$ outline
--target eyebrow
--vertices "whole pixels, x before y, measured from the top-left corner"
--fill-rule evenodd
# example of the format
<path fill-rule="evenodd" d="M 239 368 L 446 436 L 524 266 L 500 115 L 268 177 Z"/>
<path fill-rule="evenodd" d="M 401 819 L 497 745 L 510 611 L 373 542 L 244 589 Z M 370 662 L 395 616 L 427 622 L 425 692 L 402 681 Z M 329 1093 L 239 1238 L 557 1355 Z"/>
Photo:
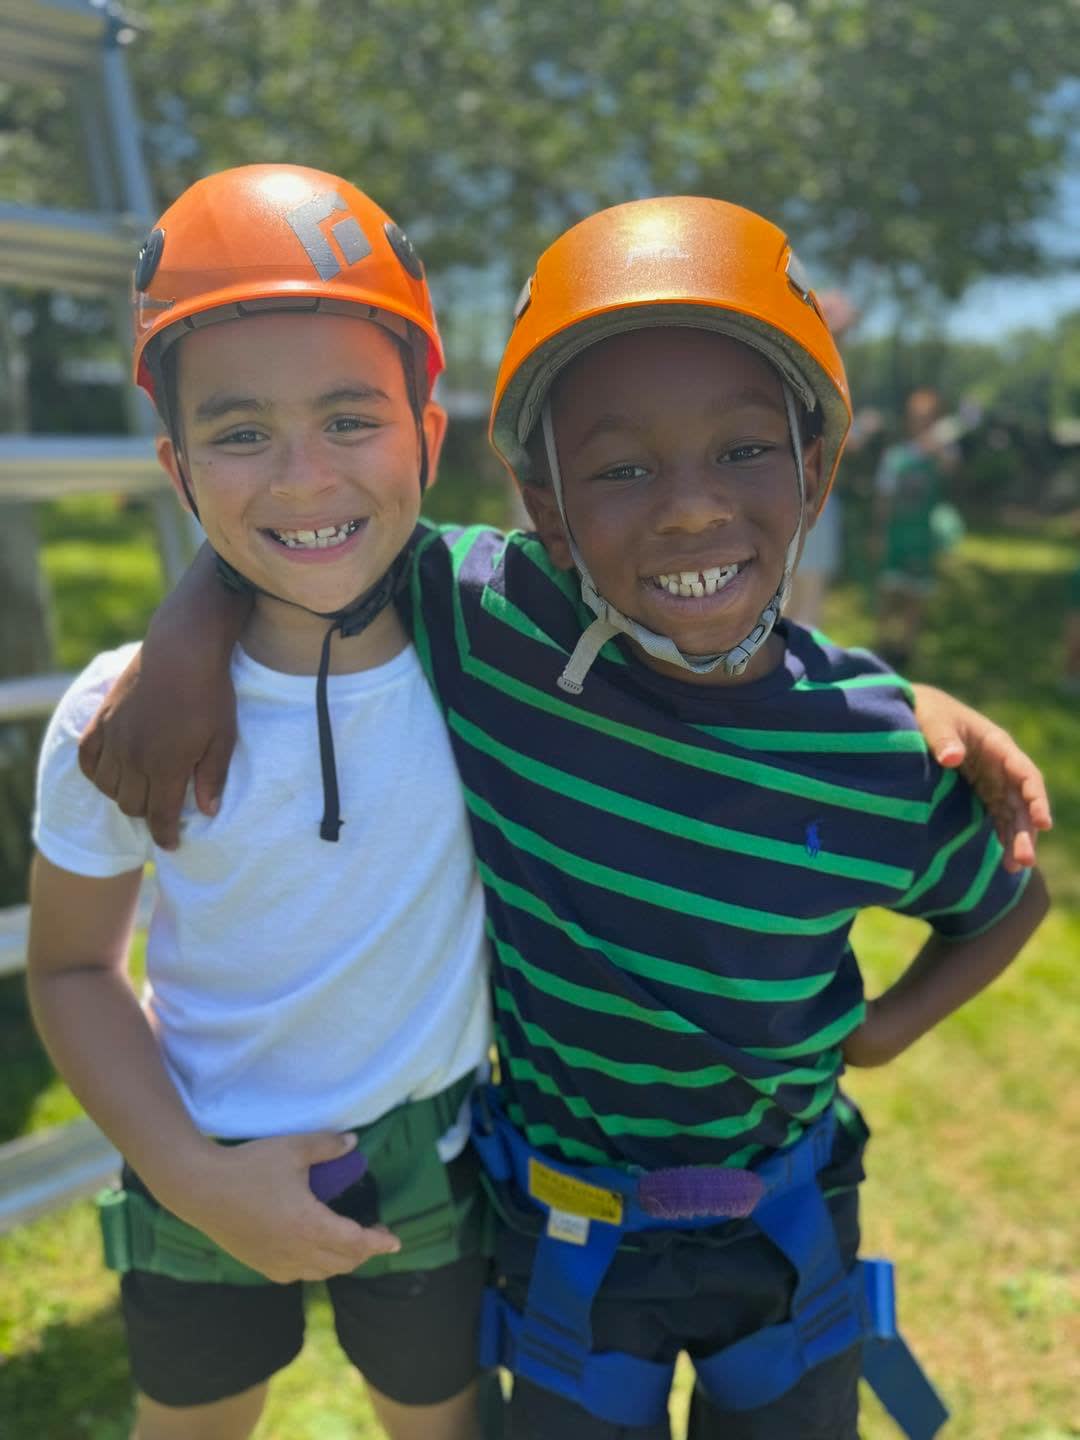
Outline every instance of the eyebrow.
<path fill-rule="evenodd" d="M 214 421 L 234 411 L 261 413 L 272 408 L 254 397 L 224 392 L 218 392 L 208 397 L 197 406 L 194 417 L 199 421 Z M 317 396 L 311 402 L 311 409 L 321 410 L 340 403 L 369 403 L 373 401 L 389 403 L 391 397 L 379 387 L 355 382 L 347 382 Z"/>
<path fill-rule="evenodd" d="M 604 434 L 638 430 L 641 424 L 634 416 L 612 412 L 599 415 L 587 429 L 573 453 L 583 450 L 591 441 Z M 745 387 L 724 397 L 723 410 L 754 407 L 764 408 L 776 413 L 785 413 L 776 396 L 763 388 Z"/>
<path fill-rule="evenodd" d="M 389 403 L 391 398 L 387 392 L 376 386 L 357 382 L 348 382 L 317 397 L 312 403 L 312 408 L 323 408 L 343 402 L 369 402 L 373 400 Z"/>
<path fill-rule="evenodd" d="M 197 406 L 194 417 L 200 421 L 215 420 L 235 410 L 261 412 L 267 407 L 252 397 L 218 392 L 208 397 Z"/>

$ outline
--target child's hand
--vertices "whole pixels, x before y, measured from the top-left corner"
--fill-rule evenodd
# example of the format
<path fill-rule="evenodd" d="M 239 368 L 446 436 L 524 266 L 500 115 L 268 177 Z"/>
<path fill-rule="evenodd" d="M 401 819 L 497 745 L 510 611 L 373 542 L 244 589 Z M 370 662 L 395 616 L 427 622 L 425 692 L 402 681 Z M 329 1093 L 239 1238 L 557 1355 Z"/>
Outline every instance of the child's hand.
<path fill-rule="evenodd" d="M 80 740 L 79 761 L 82 773 L 129 816 L 147 819 L 154 841 L 164 849 L 174 849 L 179 842 L 181 810 L 189 782 L 194 778 L 196 804 L 207 816 L 216 813 L 235 739 L 235 697 L 226 675 L 216 684 L 201 674 L 189 679 L 170 664 L 156 676 L 151 649 L 137 653 L 124 672 L 118 677 Z M 184 693 L 199 696 L 197 704 L 177 703 Z"/>
<path fill-rule="evenodd" d="M 171 1193 L 164 1185 L 154 1192 L 162 1202 L 215 1241 L 230 1254 L 278 1283 L 322 1279 L 351 1272 L 374 1255 L 399 1251 L 401 1242 L 383 1226 L 364 1227 L 333 1212 L 313 1195 L 309 1185 L 310 1166 L 338 1158 L 350 1148 L 339 1134 L 317 1134 L 258 1140 L 234 1146 L 215 1146 L 204 1166 L 183 1176 L 183 1193 Z"/>
<path fill-rule="evenodd" d="M 230 676 L 230 655 L 251 614 L 252 597 L 231 593 L 219 582 L 215 553 L 205 544 L 172 594 L 167 597 L 151 623 L 142 650 L 115 683 L 80 741 L 79 762 L 85 777 L 131 817 L 145 817 L 157 845 L 172 850 L 179 842 L 181 809 L 189 782 L 194 778 L 196 805 L 207 816 L 216 814 L 236 736 L 235 699 Z"/>
<path fill-rule="evenodd" d="M 977 711 L 939 690 L 917 684 L 915 713 L 931 753 L 942 767 L 960 767 L 992 818 L 1004 851 L 1003 866 L 1011 873 L 1035 865 L 1036 832 L 1051 829 L 1052 822 L 1045 782 L 1039 769 L 1005 730 Z"/>

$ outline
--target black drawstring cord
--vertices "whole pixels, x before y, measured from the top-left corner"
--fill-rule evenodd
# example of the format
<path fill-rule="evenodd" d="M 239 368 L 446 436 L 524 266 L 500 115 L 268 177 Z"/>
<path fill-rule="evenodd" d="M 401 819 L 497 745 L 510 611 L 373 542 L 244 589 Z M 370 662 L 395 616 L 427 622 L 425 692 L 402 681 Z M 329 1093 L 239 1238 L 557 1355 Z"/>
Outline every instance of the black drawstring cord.
<path fill-rule="evenodd" d="M 331 843 L 338 842 L 343 819 L 340 814 L 340 798 L 328 698 L 328 679 L 332 636 L 339 631 L 344 638 L 357 634 L 368 627 L 404 588 L 408 578 L 415 541 L 414 536 L 398 555 L 389 569 L 377 584 L 349 608 L 338 612 L 310 612 L 332 622 L 324 637 L 316 683 L 316 705 L 324 811 L 320 825 L 320 838 Z M 218 574 L 223 583 L 234 591 L 270 594 L 250 582 L 219 555 L 215 555 Z M 286 600 L 302 610 L 308 608 Z"/>
<path fill-rule="evenodd" d="M 316 705 L 319 745 L 324 801 L 324 811 L 320 826 L 320 839 L 337 843 L 342 823 L 333 738 L 328 706 L 327 683 L 332 638 L 341 626 L 336 620 L 328 629 L 324 638 L 316 683 Z"/>

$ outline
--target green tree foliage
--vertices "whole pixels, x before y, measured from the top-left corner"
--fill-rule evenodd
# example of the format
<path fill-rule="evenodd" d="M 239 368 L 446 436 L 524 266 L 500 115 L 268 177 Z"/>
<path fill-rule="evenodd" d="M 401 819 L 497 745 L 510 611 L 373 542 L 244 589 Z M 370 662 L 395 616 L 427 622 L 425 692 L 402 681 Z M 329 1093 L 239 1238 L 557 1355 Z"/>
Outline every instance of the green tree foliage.
<path fill-rule="evenodd" d="M 1080 8 L 1071 0 L 1029 0 L 988 8 L 982 0 L 911 0 L 895 6 L 872 0 L 684 0 L 674 8 L 643 0 L 481 0 L 457 7 L 436 0 L 146 0 L 148 31 L 132 53 L 145 112 L 151 118 L 159 187 L 167 197 L 204 171 L 244 161 L 287 158 L 349 174 L 409 225 L 433 269 L 508 262 L 517 279 L 557 229 L 603 205 L 645 193 L 703 191 L 746 203 L 789 225 L 841 275 L 862 262 L 885 274 L 894 292 L 930 285 L 951 298 L 982 272 L 1037 269 L 1042 257 L 1030 223 L 1051 205 L 1076 107 L 1069 103 L 1080 47 Z"/>
<path fill-rule="evenodd" d="M 1052 421 L 1070 426 L 1074 431 L 1080 428 L 1080 310 L 1065 317 L 1057 327 L 1057 355 L 1050 388 L 1050 411 Z"/>

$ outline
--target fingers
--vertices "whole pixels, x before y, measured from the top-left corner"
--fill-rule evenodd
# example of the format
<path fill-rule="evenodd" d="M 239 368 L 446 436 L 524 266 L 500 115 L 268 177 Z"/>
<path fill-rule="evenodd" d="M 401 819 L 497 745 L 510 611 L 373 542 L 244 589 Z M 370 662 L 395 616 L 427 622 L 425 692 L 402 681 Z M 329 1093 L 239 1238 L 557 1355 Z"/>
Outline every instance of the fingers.
<path fill-rule="evenodd" d="M 335 1268 L 328 1273 L 346 1273 L 378 1255 L 397 1253 L 401 1248 L 401 1240 L 382 1224 L 365 1227 L 327 1210 L 326 1214 L 335 1227 L 321 1243 L 319 1251 L 320 1260 L 325 1264 L 328 1260 Z"/>
<path fill-rule="evenodd" d="M 1007 827 L 1007 837 L 1002 840 L 1005 850 L 1005 867 L 1009 873 L 1016 873 L 1020 870 L 1031 867 L 1035 863 L 1036 853 L 1035 833 L 1026 805 L 1018 793 L 1010 796 L 1010 815 Z"/>
<path fill-rule="evenodd" d="M 194 801 L 204 815 L 216 815 L 229 773 L 229 763 L 236 745 L 236 708 L 234 703 L 223 712 L 218 709 L 219 720 L 194 771 Z"/>
<path fill-rule="evenodd" d="M 309 1167 L 314 1164 L 321 1163 L 339 1158 L 355 1149 L 357 1142 L 356 1136 L 351 1132 L 341 1133 L 329 1131 L 302 1135 L 292 1138 L 302 1165 Z"/>
<path fill-rule="evenodd" d="M 129 768 L 121 773 L 118 788 L 114 798 L 119 809 L 126 815 L 133 818 L 142 818 L 146 814 L 148 790 L 148 783 L 144 774 Z"/>
<path fill-rule="evenodd" d="M 987 734 L 981 745 L 984 762 L 999 768 L 1004 781 L 1016 789 L 1035 829 L 1049 829 L 1052 825 L 1048 795 L 1044 778 L 1040 769 L 1007 732 L 994 726 Z"/>
<path fill-rule="evenodd" d="M 334 1227 L 323 1247 L 337 1254 L 354 1266 L 375 1255 L 398 1252 L 401 1248 L 401 1240 L 382 1224 L 364 1226 L 327 1210 L 327 1217 Z"/>
<path fill-rule="evenodd" d="M 180 817 L 186 790 L 186 777 L 156 780 L 149 783 L 146 810 L 146 816 L 152 837 L 157 845 L 166 850 L 172 850 L 178 847 L 181 831 Z"/>
<path fill-rule="evenodd" d="M 95 783 L 96 773 L 104 745 L 104 731 L 99 721 L 100 709 L 95 715 L 80 739 L 78 749 L 78 763 L 83 774 L 91 783 Z"/>
<path fill-rule="evenodd" d="M 98 760 L 95 773 L 89 777 L 100 792 L 110 799 L 115 800 L 120 791 L 122 774 L 121 768 L 118 762 L 108 753 L 103 752 Z"/>
<path fill-rule="evenodd" d="M 1007 873 L 1014 874 L 1033 865 L 1036 858 L 1036 844 L 1035 831 L 1026 805 L 1017 789 L 1006 788 L 998 796 L 994 804 L 986 805 L 1003 850 L 1002 865 Z"/>
<path fill-rule="evenodd" d="M 939 764 L 949 769 L 962 764 L 968 754 L 965 740 L 956 723 L 955 712 L 960 706 L 948 708 L 923 704 L 916 708 L 927 749 Z"/>
<path fill-rule="evenodd" d="M 309 1204 L 290 1231 L 292 1238 L 305 1237 L 302 1255 L 298 1253 L 293 1263 L 283 1262 L 283 1272 L 287 1279 L 325 1279 L 332 1275 L 349 1273 L 378 1255 L 396 1253 L 401 1249 L 401 1240 L 384 1225 L 363 1226 L 354 1221 L 336 1214 L 313 1196 L 309 1196 Z"/>
<path fill-rule="evenodd" d="M 225 785 L 229 766 L 236 739 L 235 716 L 229 722 L 215 730 L 202 757 L 195 767 L 194 775 L 196 804 L 201 811 L 208 816 L 216 815 Z"/>
<path fill-rule="evenodd" d="M 955 768 L 963 764 L 967 756 L 967 751 L 964 744 L 954 732 L 935 744 L 930 743 L 930 749 L 936 760 L 943 768 Z"/>
<path fill-rule="evenodd" d="M 1002 863 L 1007 872 L 1013 874 L 1034 864 L 1036 859 L 1036 839 L 1038 831 L 1049 829 L 1052 823 L 1045 783 L 1040 770 L 1005 730 L 998 726 L 988 726 L 969 749 L 964 771 L 992 818 L 1004 852 Z"/>
<path fill-rule="evenodd" d="M 1013 742 L 1012 748 L 1013 752 L 1006 767 L 1012 782 L 1017 789 L 1032 826 L 1036 830 L 1050 830 L 1053 825 L 1048 794 L 1043 774 L 1037 765 Z"/>
<path fill-rule="evenodd" d="M 302 1262 L 295 1265 L 283 1264 L 270 1278 L 280 1283 L 290 1283 L 297 1280 L 312 1281 L 324 1280 L 336 1275 L 348 1274 L 379 1254 L 394 1253 L 400 1249 L 400 1241 L 383 1226 L 363 1227 L 347 1220 L 342 1222 L 353 1234 L 342 1240 L 335 1238 L 334 1243 L 318 1245 Z"/>

